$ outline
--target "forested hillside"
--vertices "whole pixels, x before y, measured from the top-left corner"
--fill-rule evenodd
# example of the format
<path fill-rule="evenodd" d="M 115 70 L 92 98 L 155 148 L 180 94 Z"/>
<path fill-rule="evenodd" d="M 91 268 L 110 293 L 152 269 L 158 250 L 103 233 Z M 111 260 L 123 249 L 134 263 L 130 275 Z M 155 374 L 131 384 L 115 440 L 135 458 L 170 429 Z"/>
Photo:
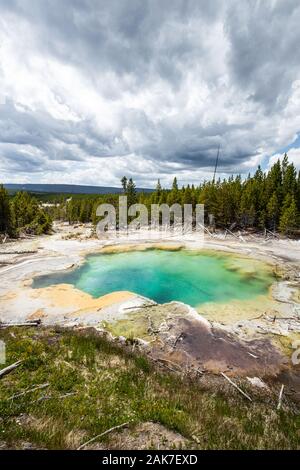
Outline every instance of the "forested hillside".
<path fill-rule="evenodd" d="M 52 222 L 50 215 L 41 207 L 37 199 L 36 199 L 25 192 L 19 192 L 11 199 L 6 189 L 1 184 L 0 189 L 0 232 L 11 237 L 18 237 L 21 233 L 38 235 L 49 232 L 51 228 Z"/>
<path fill-rule="evenodd" d="M 175 177 L 171 190 L 163 189 L 159 181 L 153 193 L 137 193 L 133 181 L 125 177 L 121 180 L 123 192 L 128 198 L 128 205 L 138 202 L 144 204 L 150 209 L 151 204 L 159 204 L 166 203 L 170 205 L 175 203 L 184 204 L 192 204 L 194 209 L 197 203 L 205 205 L 205 221 L 208 225 L 213 223 L 217 227 L 229 227 L 233 225 L 244 228 L 251 228 L 261 230 L 267 229 L 274 230 L 291 235 L 297 234 L 300 228 L 300 176 L 293 163 L 289 162 L 286 154 L 282 162 L 278 160 L 268 172 L 263 172 L 259 166 L 253 177 L 249 175 L 244 181 L 240 176 L 232 176 L 227 179 L 214 181 L 206 181 L 198 186 L 190 185 L 180 188 Z M 97 206 L 101 203 L 108 202 L 112 204 L 118 209 L 118 195 L 102 195 L 97 198 L 85 197 L 72 197 L 67 204 L 58 204 L 53 213 L 53 217 L 67 219 L 70 223 L 79 222 L 90 222 L 97 223 L 95 214 Z"/>
<path fill-rule="evenodd" d="M 214 181 L 205 181 L 197 186 L 193 185 L 180 188 L 175 177 L 171 189 L 164 189 L 158 180 L 156 188 L 152 193 L 139 193 L 132 179 L 128 179 L 124 176 L 121 181 L 122 193 L 128 197 L 128 206 L 137 202 L 145 204 L 150 212 L 151 204 L 192 204 L 194 211 L 197 203 L 205 205 L 205 220 L 206 224 L 222 228 L 236 227 L 261 230 L 267 229 L 294 236 L 300 234 L 300 171 L 298 175 L 294 163 L 289 163 L 287 154 L 284 159 L 275 163 L 268 172 L 263 172 L 259 166 L 253 177 L 249 175 L 244 181 L 240 176 L 232 176 L 227 179 Z M 12 234 L 16 234 L 23 230 L 32 233 L 45 233 L 51 228 L 51 219 L 63 220 L 72 223 L 85 223 L 90 222 L 97 224 L 96 209 L 100 203 L 109 203 L 113 205 L 118 213 L 119 194 L 83 195 L 76 195 L 68 196 L 60 194 L 49 198 L 50 205 L 45 204 L 45 196 L 41 197 L 40 203 L 33 197 L 23 192 L 19 192 L 10 200 L 6 190 L 2 187 L 0 191 L 0 231 Z"/>

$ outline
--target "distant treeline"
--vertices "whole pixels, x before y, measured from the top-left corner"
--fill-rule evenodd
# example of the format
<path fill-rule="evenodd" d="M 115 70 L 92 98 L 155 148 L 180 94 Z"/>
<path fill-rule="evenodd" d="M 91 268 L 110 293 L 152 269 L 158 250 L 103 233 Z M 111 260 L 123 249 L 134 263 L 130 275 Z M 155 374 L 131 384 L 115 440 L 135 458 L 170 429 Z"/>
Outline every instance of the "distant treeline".
<path fill-rule="evenodd" d="M 214 181 L 206 181 L 197 186 L 189 185 L 180 188 L 175 177 L 171 189 L 163 189 L 159 180 L 155 189 L 152 193 L 138 192 L 132 179 L 128 179 L 124 176 L 121 181 L 122 193 L 128 197 L 128 206 L 136 203 L 144 203 L 150 212 L 151 204 L 161 204 L 165 203 L 171 206 L 175 203 L 184 204 L 192 204 L 195 211 L 196 204 L 205 204 L 205 224 L 222 228 L 239 227 L 248 229 L 269 230 L 275 230 L 288 235 L 300 235 L 300 171 L 298 175 L 293 163 L 289 163 L 287 154 L 282 161 L 278 160 L 266 173 L 259 166 L 254 175 L 243 180 L 241 176 L 231 177 L 227 179 Z M 115 207 L 118 215 L 119 194 L 83 195 L 52 195 L 47 198 L 44 194 L 41 198 L 42 206 L 38 206 L 39 210 L 34 211 L 37 217 L 46 218 L 47 222 L 41 224 L 35 219 L 26 222 L 25 226 L 29 228 L 33 225 L 36 230 L 49 230 L 50 219 L 67 221 L 71 224 L 80 222 L 84 223 L 88 222 L 97 223 L 96 210 L 99 204 L 110 203 Z M 10 202 L 11 220 L 16 221 L 16 215 L 21 199 L 28 197 L 37 208 L 37 201 L 24 193 L 18 193 Z M 1 221 L 0 230 L 6 227 L 0 206 L 0 213 Z M 25 221 L 15 224 L 19 229 Z"/>
<path fill-rule="evenodd" d="M 14 197 L 10 197 L 7 190 L 1 184 L 0 189 L 0 233 L 5 234 L 11 237 L 17 237 L 21 234 L 35 234 L 37 235 L 49 232 L 52 225 L 52 221 L 51 217 L 40 205 L 38 200 L 25 192 L 18 192 Z"/>
<path fill-rule="evenodd" d="M 289 163 L 287 154 L 282 161 L 278 160 L 266 173 L 259 166 L 254 175 L 243 180 L 241 176 L 231 177 L 227 179 L 214 181 L 206 181 L 198 186 L 190 185 L 180 188 L 175 177 L 171 189 L 164 189 L 158 180 L 156 188 L 152 193 L 137 193 L 134 182 L 124 176 L 121 181 L 123 192 L 128 198 L 128 206 L 137 202 L 145 204 L 150 211 L 151 204 L 161 204 L 166 203 L 170 206 L 175 203 L 184 204 L 192 204 L 194 210 L 197 203 L 205 205 L 205 221 L 207 225 L 212 225 L 223 228 L 229 228 L 233 226 L 244 228 L 250 228 L 262 230 L 266 229 L 279 231 L 285 234 L 296 235 L 300 229 L 300 173 L 297 172 L 293 163 Z M 118 212 L 118 195 L 112 195 L 88 196 L 73 196 L 67 201 L 61 201 L 52 208 L 52 218 L 66 220 L 71 223 L 82 222 L 97 222 L 96 209 L 100 203 L 112 203 Z"/>

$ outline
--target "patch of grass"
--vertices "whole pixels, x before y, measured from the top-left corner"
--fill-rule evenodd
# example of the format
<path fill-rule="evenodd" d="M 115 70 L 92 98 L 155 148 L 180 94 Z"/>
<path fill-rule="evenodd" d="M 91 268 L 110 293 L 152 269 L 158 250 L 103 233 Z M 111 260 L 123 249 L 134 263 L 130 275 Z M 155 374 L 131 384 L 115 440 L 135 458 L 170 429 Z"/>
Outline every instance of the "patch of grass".
<path fill-rule="evenodd" d="M 143 356 L 136 356 L 135 359 L 135 363 L 136 367 L 140 369 L 147 374 L 150 373 L 152 368 L 150 363 L 148 359 Z"/>
<path fill-rule="evenodd" d="M 129 421 L 133 432 L 135 425 L 151 421 L 162 425 L 185 436 L 188 448 L 219 449 L 297 449 L 300 444 L 300 417 L 296 408 L 286 403 L 284 410 L 277 412 L 275 403 L 269 398 L 265 400 L 260 398 L 250 403 L 223 382 L 209 386 L 199 381 L 188 380 L 177 375 L 163 372 L 150 362 L 148 358 L 139 353 L 133 354 L 131 345 L 123 347 L 108 340 L 91 329 L 77 331 L 55 328 L 12 328 L 0 330 L 0 338 L 6 343 L 7 365 L 19 359 L 25 360 L 20 367 L 0 380 L 0 440 L 5 442 L 8 448 L 19 448 L 24 440 L 39 448 L 58 449 L 75 448 L 92 437 L 118 424 Z M 33 387 L 47 382 L 50 386 L 31 392 Z M 12 400 L 10 396 L 24 391 L 29 392 Z M 102 438 L 107 443 L 113 442 L 113 434 Z"/>

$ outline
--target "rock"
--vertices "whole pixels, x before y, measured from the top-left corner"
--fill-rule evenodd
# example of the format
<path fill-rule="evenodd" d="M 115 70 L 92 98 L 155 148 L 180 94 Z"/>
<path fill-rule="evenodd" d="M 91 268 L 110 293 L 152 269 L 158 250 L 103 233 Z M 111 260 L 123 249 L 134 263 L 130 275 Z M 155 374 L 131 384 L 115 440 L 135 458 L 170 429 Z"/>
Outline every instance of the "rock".
<path fill-rule="evenodd" d="M 268 389 L 269 388 L 260 378 L 256 377 L 247 377 L 247 379 L 251 384 L 253 386 L 260 388 Z"/>

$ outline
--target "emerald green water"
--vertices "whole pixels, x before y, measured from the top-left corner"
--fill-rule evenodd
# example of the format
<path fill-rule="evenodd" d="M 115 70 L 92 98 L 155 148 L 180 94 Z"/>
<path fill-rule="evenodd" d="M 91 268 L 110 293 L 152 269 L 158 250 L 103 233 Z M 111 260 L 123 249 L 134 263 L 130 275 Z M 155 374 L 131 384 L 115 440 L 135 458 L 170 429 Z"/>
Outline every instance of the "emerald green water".
<path fill-rule="evenodd" d="M 34 280 L 33 287 L 37 288 L 64 283 L 70 284 L 94 297 L 98 297 L 111 292 L 126 290 L 148 297 L 160 303 L 176 300 L 181 301 L 195 307 L 204 302 L 226 302 L 234 299 L 245 300 L 252 299 L 259 295 L 266 294 L 274 279 L 270 270 L 261 263 L 250 259 L 235 258 L 231 256 L 212 253 L 197 253 L 183 250 L 179 251 L 149 250 L 145 251 L 134 251 L 122 253 L 89 255 L 83 265 L 71 271 L 39 277 Z"/>

